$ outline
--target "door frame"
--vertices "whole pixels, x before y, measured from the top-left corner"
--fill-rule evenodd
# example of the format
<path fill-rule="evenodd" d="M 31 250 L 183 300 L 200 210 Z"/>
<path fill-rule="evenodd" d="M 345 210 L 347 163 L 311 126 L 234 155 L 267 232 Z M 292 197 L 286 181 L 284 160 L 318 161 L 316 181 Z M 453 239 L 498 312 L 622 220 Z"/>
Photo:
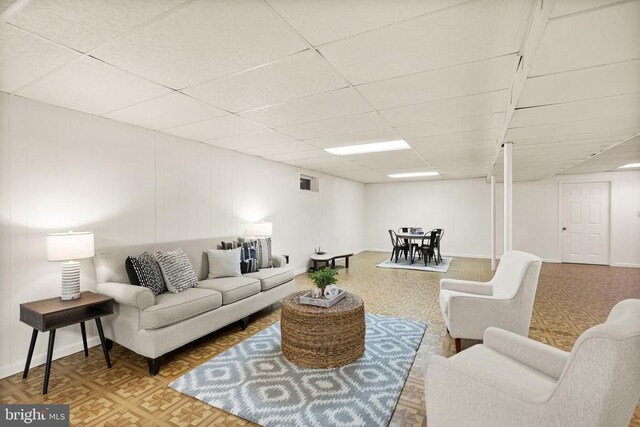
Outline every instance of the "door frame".
<path fill-rule="evenodd" d="M 564 210 L 563 209 L 563 186 L 567 184 L 584 184 L 603 183 L 608 184 L 609 211 L 608 238 L 608 264 L 592 264 L 595 265 L 606 265 L 611 266 L 613 265 L 612 256 L 612 244 L 613 236 L 612 232 L 613 226 L 613 217 L 612 213 L 613 197 L 613 182 L 611 178 L 604 178 L 606 179 L 582 180 L 570 180 L 570 179 L 558 181 L 558 210 L 557 233 L 557 241 L 558 259 L 559 263 L 565 263 L 563 260 L 563 237 L 562 226 Z"/>

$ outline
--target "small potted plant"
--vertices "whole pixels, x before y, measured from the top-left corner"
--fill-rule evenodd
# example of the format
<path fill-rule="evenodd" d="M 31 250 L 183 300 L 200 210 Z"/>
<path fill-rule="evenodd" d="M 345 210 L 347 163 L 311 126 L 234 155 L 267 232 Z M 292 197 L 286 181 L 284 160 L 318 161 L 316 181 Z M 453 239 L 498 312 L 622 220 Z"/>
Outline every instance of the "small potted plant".
<path fill-rule="evenodd" d="M 312 292 L 312 297 L 319 298 L 323 296 L 325 288 L 330 285 L 332 285 L 338 281 L 336 277 L 338 273 L 337 271 L 328 267 L 322 269 L 309 274 L 310 279 L 316 284 L 316 288 Z"/>

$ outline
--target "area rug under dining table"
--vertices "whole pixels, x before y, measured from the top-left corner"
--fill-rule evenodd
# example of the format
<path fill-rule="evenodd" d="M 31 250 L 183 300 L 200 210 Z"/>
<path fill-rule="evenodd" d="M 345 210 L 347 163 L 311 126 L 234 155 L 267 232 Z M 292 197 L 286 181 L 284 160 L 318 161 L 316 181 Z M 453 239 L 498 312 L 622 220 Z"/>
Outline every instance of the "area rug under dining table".
<path fill-rule="evenodd" d="M 432 261 L 425 266 L 423 260 L 414 260 L 413 264 L 409 260 L 400 258 L 397 263 L 394 260 L 388 259 L 378 264 L 377 267 L 382 268 L 405 269 L 425 271 L 443 273 L 447 272 L 453 258 L 446 257 L 442 257 L 442 259 L 437 265 Z"/>
<path fill-rule="evenodd" d="M 358 361 L 344 367 L 329 369 L 315 369 L 303 368 L 289 362 L 282 354 L 280 344 L 280 321 L 276 323 L 183 375 L 168 385 L 176 390 L 238 416 L 265 426 L 387 426 L 394 409 L 427 326 L 421 322 L 371 314 L 366 314 L 365 353 Z"/>

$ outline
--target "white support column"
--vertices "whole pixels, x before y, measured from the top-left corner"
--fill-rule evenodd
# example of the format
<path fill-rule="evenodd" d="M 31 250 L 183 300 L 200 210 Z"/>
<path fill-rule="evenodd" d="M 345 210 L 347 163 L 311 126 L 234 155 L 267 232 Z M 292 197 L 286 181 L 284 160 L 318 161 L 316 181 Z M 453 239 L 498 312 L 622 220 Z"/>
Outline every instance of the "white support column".
<path fill-rule="evenodd" d="M 503 253 L 512 249 L 512 148 L 513 144 L 510 142 L 505 142 L 503 147 L 504 169 L 504 220 L 504 246 Z"/>
<path fill-rule="evenodd" d="M 491 175 L 491 232 L 490 241 L 491 239 L 491 270 L 494 271 L 496 270 L 496 203 L 495 198 L 496 194 L 495 191 L 495 176 Z"/>

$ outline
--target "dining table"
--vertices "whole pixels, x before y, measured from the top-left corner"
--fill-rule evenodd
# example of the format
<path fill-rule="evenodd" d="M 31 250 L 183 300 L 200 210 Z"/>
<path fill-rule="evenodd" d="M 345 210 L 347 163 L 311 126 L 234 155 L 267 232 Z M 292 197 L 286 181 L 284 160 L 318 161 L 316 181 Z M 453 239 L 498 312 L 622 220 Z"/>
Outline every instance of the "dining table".
<path fill-rule="evenodd" d="M 410 264 L 413 264 L 414 260 L 414 257 L 412 249 L 413 241 L 418 240 L 422 241 L 423 239 L 428 242 L 430 240 L 430 236 L 431 230 L 423 233 L 413 233 L 407 232 L 397 233 L 398 240 L 399 239 L 407 240 L 409 244 L 409 250 L 410 254 L 409 259 Z"/>

